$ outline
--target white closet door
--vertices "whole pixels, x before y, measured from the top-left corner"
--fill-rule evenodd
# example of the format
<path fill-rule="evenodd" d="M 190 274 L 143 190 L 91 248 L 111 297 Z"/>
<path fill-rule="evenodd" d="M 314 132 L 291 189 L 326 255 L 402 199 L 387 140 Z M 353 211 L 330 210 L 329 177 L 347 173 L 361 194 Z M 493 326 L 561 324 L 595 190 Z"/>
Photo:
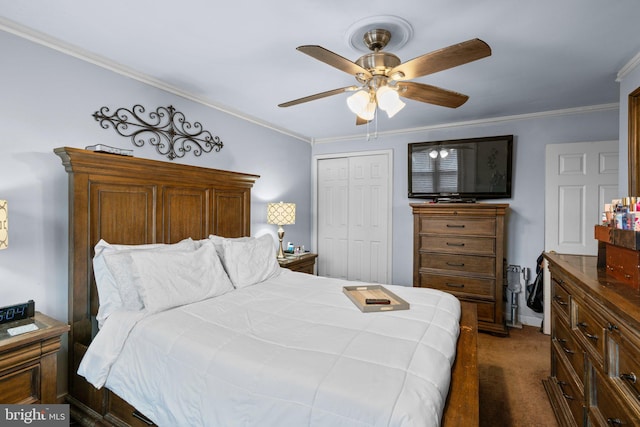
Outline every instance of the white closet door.
<path fill-rule="evenodd" d="M 386 155 L 373 155 L 350 158 L 349 193 L 349 224 L 348 228 L 349 242 L 349 254 L 348 279 L 376 283 L 387 283 L 387 238 L 389 223 L 388 212 L 388 169 Z"/>
<path fill-rule="evenodd" d="M 319 255 L 317 265 L 318 275 L 346 279 L 348 278 L 348 220 L 349 162 L 349 158 L 333 158 L 319 161 L 317 170 L 318 180 L 317 206 L 318 212 L 318 246 L 317 251 Z"/>
<path fill-rule="evenodd" d="M 390 164 L 391 152 L 382 154 L 350 155 L 344 157 L 319 159 L 317 163 L 317 230 L 318 274 L 322 276 L 377 283 L 391 283 L 390 232 L 391 225 L 390 202 L 391 177 Z"/>

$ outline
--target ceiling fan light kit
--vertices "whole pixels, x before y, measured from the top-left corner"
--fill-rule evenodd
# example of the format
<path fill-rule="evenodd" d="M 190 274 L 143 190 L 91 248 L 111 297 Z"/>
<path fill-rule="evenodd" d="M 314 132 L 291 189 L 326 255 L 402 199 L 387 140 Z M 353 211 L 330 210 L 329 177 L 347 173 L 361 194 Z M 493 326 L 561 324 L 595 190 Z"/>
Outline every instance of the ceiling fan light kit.
<path fill-rule="evenodd" d="M 468 96 L 449 90 L 421 83 L 405 81 L 465 64 L 491 55 L 491 48 L 480 39 L 473 39 L 431 52 L 412 59 L 404 63 L 394 54 L 383 50 L 392 40 L 391 32 L 381 26 L 367 29 L 361 39 L 370 51 L 353 62 L 320 46 L 314 45 L 298 46 L 298 50 L 318 60 L 354 76 L 361 86 L 357 87 L 352 86 L 319 93 L 280 104 L 279 107 L 287 107 L 349 91 L 357 91 L 347 98 L 347 106 L 357 117 L 356 124 L 367 123 L 374 118 L 378 107 L 392 117 L 406 106 L 400 97 L 451 108 L 456 108 L 467 102 Z M 390 26 L 400 30 L 405 42 L 407 38 L 406 21 L 393 17 L 395 19 Z M 372 25 L 372 21 L 360 23 L 360 29 Z"/>
<path fill-rule="evenodd" d="M 400 100 L 398 92 L 387 85 L 377 88 L 376 95 L 377 105 L 384 111 L 386 112 L 389 118 L 391 118 L 398 112 L 407 104 Z"/>

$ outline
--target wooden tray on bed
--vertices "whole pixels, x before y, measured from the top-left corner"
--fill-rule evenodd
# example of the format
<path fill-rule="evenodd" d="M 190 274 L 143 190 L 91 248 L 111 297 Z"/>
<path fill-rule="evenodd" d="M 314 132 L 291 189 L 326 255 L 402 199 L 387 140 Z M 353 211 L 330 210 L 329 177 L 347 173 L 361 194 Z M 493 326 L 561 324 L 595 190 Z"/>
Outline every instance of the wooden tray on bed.
<path fill-rule="evenodd" d="M 365 286 L 347 286 L 343 287 L 343 291 L 356 306 L 363 312 L 376 312 L 387 311 L 406 310 L 410 308 L 410 304 L 382 286 L 380 285 L 367 285 Z M 378 299 L 386 299 L 390 300 L 390 304 L 366 304 L 365 300 L 369 298 Z"/>

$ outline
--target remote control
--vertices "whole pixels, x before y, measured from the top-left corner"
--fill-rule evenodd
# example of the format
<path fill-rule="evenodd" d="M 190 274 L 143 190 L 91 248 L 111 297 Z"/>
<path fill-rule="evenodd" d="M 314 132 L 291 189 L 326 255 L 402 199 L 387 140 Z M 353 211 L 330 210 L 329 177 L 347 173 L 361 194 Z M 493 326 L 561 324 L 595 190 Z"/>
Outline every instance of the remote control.
<path fill-rule="evenodd" d="M 38 326 L 34 323 L 29 323 L 31 324 L 27 324 L 7 329 L 7 333 L 12 336 L 15 336 L 24 333 L 39 330 Z"/>
<path fill-rule="evenodd" d="M 369 305 L 375 304 L 378 305 L 388 305 L 390 304 L 390 300 L 388 299 L 381 299 L 371 298 L 367 298 L 366 300 L 365 298 L 365 303 Z"/>

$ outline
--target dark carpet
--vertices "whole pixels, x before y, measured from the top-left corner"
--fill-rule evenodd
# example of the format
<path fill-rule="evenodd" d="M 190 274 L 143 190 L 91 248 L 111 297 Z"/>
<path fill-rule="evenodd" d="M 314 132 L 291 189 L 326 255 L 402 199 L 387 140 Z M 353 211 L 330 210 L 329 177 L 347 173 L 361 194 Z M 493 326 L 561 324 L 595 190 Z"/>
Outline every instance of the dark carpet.
<path fill-rule="evenodd" d="M 478 335 L 478 351 L 480 406 L 480 427 L 508 426 L 519 427 L 554 427 L 558 426 L 542 382 L 550 373 L 550 337 L 541 333 L 538 327 L 525 326 L 521 329 L 511 327 L 508 337 L 499 337 L 483 333 Z"/>

